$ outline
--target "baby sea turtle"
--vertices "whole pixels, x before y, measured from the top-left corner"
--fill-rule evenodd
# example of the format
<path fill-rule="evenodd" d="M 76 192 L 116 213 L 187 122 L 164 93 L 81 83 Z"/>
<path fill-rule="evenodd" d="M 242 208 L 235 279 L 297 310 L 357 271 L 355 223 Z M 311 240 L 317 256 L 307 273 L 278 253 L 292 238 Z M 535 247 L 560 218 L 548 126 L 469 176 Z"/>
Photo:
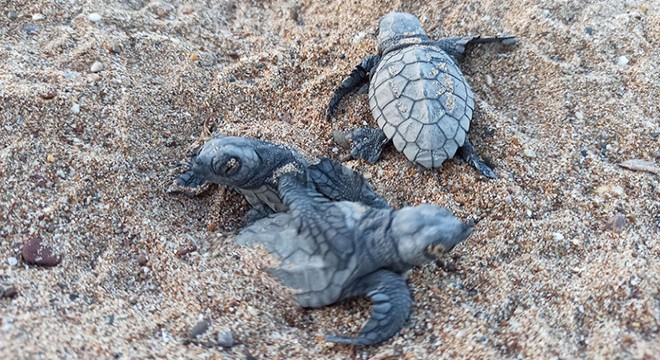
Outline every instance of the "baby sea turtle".
<path fill-rule="evenodd" d="M 329 103 L 326 118 L 331 119 L 342 97 L 369 80 L 369 102 L 373 117 L 377 120 L 379 128 L 362 128 L 351 131 L 346 136 L 352 140 L 351 156 L 373 162 L 379 159 L 382 147 L 391 139 L 394 146 L 410 160 L 428 169 L 437 168 L 447 159 L 458 153 L 463 159 L 489 178 L 496 178 L 495 173 L 475 152 L 467 136 L 474 107 L 473 93 L 457 65 L 467 46 L 479 43 L 498 42 L 506 45 L 515 44 L 515 37 L 450 37 L 435 41 L 428 38 L 418 18 L 411 14 L 392 12 L 380 19 L 377 37 L 379 51 L 377 55 L 366 56 L 334 93 Z"/>
<path fill-rule="evenodd" d="M 312 189 L 301 185 L 295 176 L 286 174 L 280 178 L 279 190 L 289 211 L 264 218 L 247 227 L 237 235 L 237 242 L 244 245 L 262 245 L 279 261 L 279 265 L 268 270 L 287 287 L 293 289 L 296 301 L 303 307 L 317 308 L 351 297 L 368 296 L 373 304 L 371 317 L 356 337 L 340 336 L 326 336 L 327 341 L 356 345 L 371 345 L 387 340 L 400 331 L 411 312 L 412 299 L 403 274 L 415 266 L 424 264 L 447 252 L 471 235 L 473 224 L 461 222 L 446 209 L 428 204 L 394 210 L 390 208 L 377 209 L 355 202 L 328 200 Z"/>
<path fill-rule="evenodd" d="M 357 201 L 376 207 L 388 207 L 387 202 L 377 194 L 360 174 L 330 159 L 322 158 L 316 163 L 310 165 L 301 154 L 291 147 L 251 138 L 217 135 L 206 142 L 192 158 L 187 172 L 178 176 L 175 182 L 180 186 L 195 188 L 208 182 L 227 186 L 242 194 L 253 207 L 247 215 L 248 223 L 274 212 L 286 211 L 287 207 L 281 200 L 277 187 L 279 177 L 286 173 L 331 199 Z"/>

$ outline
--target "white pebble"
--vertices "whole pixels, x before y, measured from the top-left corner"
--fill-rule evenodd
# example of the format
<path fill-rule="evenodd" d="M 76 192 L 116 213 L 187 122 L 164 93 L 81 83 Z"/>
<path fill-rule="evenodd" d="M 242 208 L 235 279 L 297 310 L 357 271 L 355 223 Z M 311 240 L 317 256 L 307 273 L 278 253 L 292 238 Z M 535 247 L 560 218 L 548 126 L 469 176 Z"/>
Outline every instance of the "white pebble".
<path fill-rule="evenodd" d="M 624 69 L 626 68 L 629 63 L 629 59 L 625 56 L 620 56 L 617 60 L 617 64 L 619 68 Z"/>
<path fill-rule="evenodd" d="M 525 149 L 524 151 L 524 155 L 530 158 L 534 158 L 536 157 L 536 153 L 531 149 Z"/>
<path fill-rule="evenodd" d="M 18 259 L 14 257 L 11 257 L 7 258 L 7 263 L 12 267 L 17 265 L 18 263 Z"/>
<path fill-rule="evenodd" d="M 579 111 L 575 113 L 575 115 L 576 119 L 581 120 L 585 117 L 584 116 L 582 112 Z"/>
<path fill-rule="evenodd" d="M 101 20 L 103 16 L 97 13 L 92 13 L 88 15 L 88 20 L 92 22 L 97 22 Z"/>
<path fill-rule="evenodd" d="M 565 239 L 563 235 L 564 234 L 562 234 L 558 232 L 554 232 L 553 234 L 552 232 L 553 239 L 556 241 L 561 241 Z"/>
<path fill-rule="evenodd" d="M 77 114 L 80 112 L 80 105 L 76 103 L 75 103 L 71 106 L 70 110 L 72 113 Z"/>
<path fill-rule="evenodd" d="M 218 333 L 217 336 L 217 342 L 219 346 L 226 348 L 232 347 L 234 344 L 233 336 L 231 332 L 231 331 L 226 330 L 228 331 L 223 331 Z"/>
<path fill-rule="evenodd" d="M 485 79 L 488 86 L 491 86 L 493 84 L 493 80 L 491 76 L 487 74 Z"/>
<path fill-rule="evenodd" d="M 32 20 L 35 21 L 43 20 L 45 17 L 44 15 L 39 13 L 36 13 L 32 15 Z"/>
<path fill-rule="evenodd" d="M 354 36 L 353 39 L 353 43 L 359 43 L 366 35 L 366 33 L 364 32 L 360 32 Z"/>
<path fill-rule="evenodd" d="M 93 63 L 90 70 L 95 73 L 97 73 L 103 70 L 104 68 L 104 64 L 99 61 L 97 61 Z"/>

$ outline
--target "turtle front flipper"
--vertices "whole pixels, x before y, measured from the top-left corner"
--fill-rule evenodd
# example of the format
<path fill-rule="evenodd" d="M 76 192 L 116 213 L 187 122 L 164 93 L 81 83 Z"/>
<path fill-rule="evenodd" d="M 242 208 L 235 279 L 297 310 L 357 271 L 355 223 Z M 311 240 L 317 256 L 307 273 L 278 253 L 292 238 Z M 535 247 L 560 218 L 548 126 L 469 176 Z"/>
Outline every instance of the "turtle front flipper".
<path fill-rule="evenodd" d="M 388 139 L 383 131 L 378 128 L 358 128 L 347 133 L 346 138 L 352 141 L 351 150 L 350 154 L 354 158 L 360 158 L 370 163 L 374 163 L 380 159 L 383 146 L 387 143 Z"/>
<path fill-rule="evenodd" d="M 483 175 L 491 179 L 497 179 L 496 175 L 492 168 L 487 165 L 475 151 L 470 141 L 466 138 L 463 146 L 459 147 L 457 152 L 460 157 L 466 162 L 475 168 Z"/>
<path fill-rule="evenodd" d="M 466 36 L 468 37 L 449 37 L 438 40 L 435 44 L 449 54 L 457 61 L 462 57 L 469 46 L 481 43 L 500 43 L 504 45 L 514 45 L 517 41 L 516 36 L 494 37 Z"/>
<path fill-rule="evenodd" d="M 385 208 L 389 207 L 387 201 L 375 192 L 366 179 L 362 177 L 359 173 L 337 162 L 327 158 L 322 158 L 318 163 L 309 166 L 309 174 L 317 190 L 325 196 L 333 200 L 340 201 L 356 201 L 375 208 Z"/>
<path fill-rule="evenodd" d="M 330 121 L 334 114 L 336 108 L 344 96 L 368 81 L 371 70 L 375 68 L 381 57 L 377 55 L 368 55 L 361 60 L 360 64 L 355 67 L 351 73 L 334 92 L 327 109 L 326 116 L 326 120 Z"/>
<path fill-rule="evenodd" d="M 412 299 L 405 280 L 402 275 L 386 270 L 380 270 L 363 277 L 351 286 L 348 297 L 367 294 L 371 300 L 373 304 L 371 317 L 363 327 L 357 337 L 339 336 L 324 336 L 327 341 L 338 343 L 356 345 L 373 345 L 388 340 L 399 332 L 409 317 L 412 305 Z"/>

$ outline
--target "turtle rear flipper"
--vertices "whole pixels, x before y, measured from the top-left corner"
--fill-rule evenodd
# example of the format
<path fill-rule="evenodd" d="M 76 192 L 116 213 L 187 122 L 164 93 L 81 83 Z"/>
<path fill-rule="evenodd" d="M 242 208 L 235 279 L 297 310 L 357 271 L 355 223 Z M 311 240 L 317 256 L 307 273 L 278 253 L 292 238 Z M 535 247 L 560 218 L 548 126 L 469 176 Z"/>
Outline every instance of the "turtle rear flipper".
<path fill-rule="evenodd" d="M 355 67 L 351 73 L 334 92 L 332 97 L 328 105 L 326 113 L 326 120 L 330 121 L 332 118 L 338 105 L 343 97 L 358 88 L 369 80 L 369 74 L 376 66 L 381 56 L 373 55 L 368 55 L 361 60 L 360 64 Z"/>
<path fill-rule="evenodd" d="M 496 175 L 492 168 L 486 164 L 483 160 L 475 151 L 470 141 L 466 137 L 465 143 L 460 147 L 458 149 L 457 153 L 463 160 L 476 169 L 483 175 L 491 179 L 497 179 Z"/>
<path fill-rule="evenodd" d="M 412 300 L 405 280 L 402 275 L 386 270 L 380 270 L 367 275 L 352 284 L 349 296 L 368 295 L 373 303 L 371 317 L 365 324 L 357 337 L 325 335 L 326 340 L 331 342 L 354 345 L 373 345 L 389 339 L 399 332 L 409 317 L 412 305 Z"/>
<path fill-rule="evenodd" d="M 325 196 L 333 200 L 340 201 L 356 201 L 375 208 L 385 208 L 389 207 L 387 201 L 375 192 L 368 182 L 357 172 L 337 162 L 327 158 L 322 158 L 318 163 L 309 166 L 309 174 L 317 190 Z"/>

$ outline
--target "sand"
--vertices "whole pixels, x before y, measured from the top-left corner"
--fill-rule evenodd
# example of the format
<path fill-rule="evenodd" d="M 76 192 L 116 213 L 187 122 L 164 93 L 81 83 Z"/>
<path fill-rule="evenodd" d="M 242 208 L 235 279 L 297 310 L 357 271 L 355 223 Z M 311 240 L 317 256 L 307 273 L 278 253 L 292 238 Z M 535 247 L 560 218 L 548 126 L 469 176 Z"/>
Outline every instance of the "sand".
<path fill-rule="evenodd" d="M 0 276 L 0 358 L 316 358 L 430 359 L 435 358 L 657 358 L 660 353 L 660 200 L 659 191 L 660 4 L 656 1 L 490 1 L 404 2 L 284 1 L 224 2 L 74 1 L 6 1 L 0 2 Z M 461 218 L 478 220 L 473 236 L 444 260 L 412 271 L 408 280 L 415 302 L 412 316 L 400 334 L 380 346 L 360 348 L 327 344 L 321 336 L 327 333 L 356 333 L 369 314 L 369 301 L 359 299 L 316 310 L 300 310 L 263 271 L 260 255 L 233 242 L 249 207 L 238 194 L 216 188 L 197 198 L 166 193 L 175 175 L 183 171 L 189 154 L 211 133 L 250 136 L 294 146 L 309 158 L 347 155 L 332 139 L 333 125 L 323 119 L 330 93 L 364 56 L 377 50 L 373 34 L 379 17 L 394 9 L 416 13 L 431 36 L 515 34 L 520 40 L 516 47 L 479 46 L 460 64 L 475 94 L 477 106 L 470 135 L 477 151 L 493 164 L 500 179 L 488 182 L 460 160 L 447 161 L 437 172 L 421 172 L 390 146 L 376 165 L 354 160 L 343 163 L 361 172 L 394 207 L 430 202 L 447 207 Z M 373 123 L 364 93 L 343 101 L 333 126 L 343 130 Z M 62 261 L 55 267 L 28 266 L 21 254 L 24 242 L 38 238 Z M 642 160 L 651 171 L 633 170 L 618 165 L 628 160 Z M 209 328 L 197 339 L 190 339 L 191 329 L 204 320 Z"/>

